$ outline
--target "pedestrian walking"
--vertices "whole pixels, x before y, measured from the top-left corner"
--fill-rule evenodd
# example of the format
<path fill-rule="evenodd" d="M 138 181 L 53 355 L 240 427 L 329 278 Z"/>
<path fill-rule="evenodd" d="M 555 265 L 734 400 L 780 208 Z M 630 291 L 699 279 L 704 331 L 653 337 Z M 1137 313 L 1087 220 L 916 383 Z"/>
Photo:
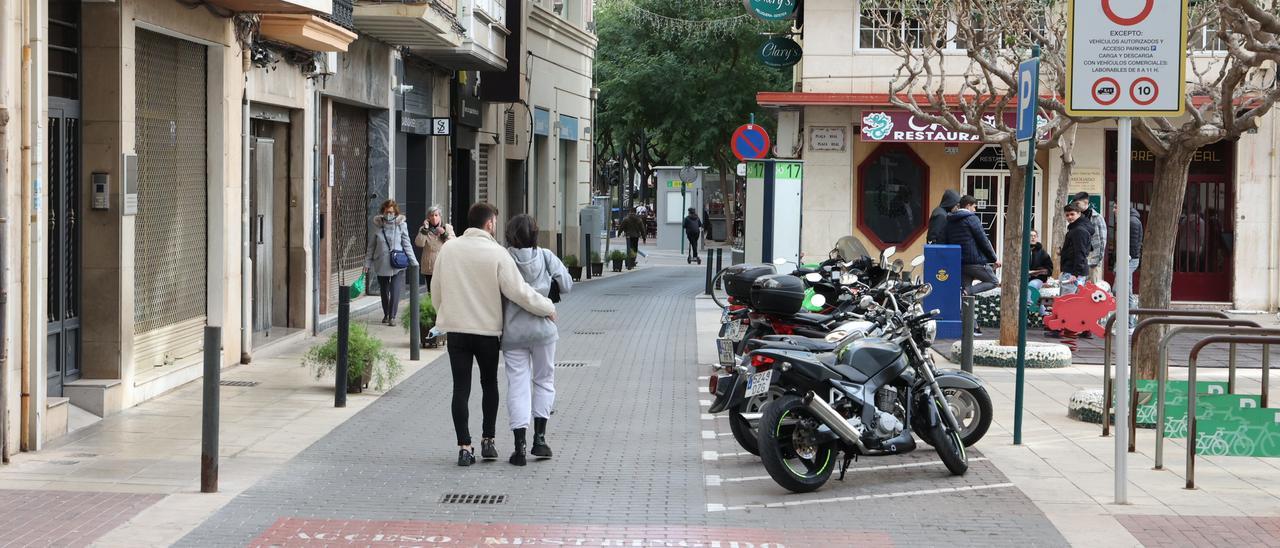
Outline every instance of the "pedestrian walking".
<path fill-rule="evenodd" d="M 526 466 L 526 434 L 532 418 L 534 435 L 530 453 L 539 458 L 552 458 L 552 451 L 546 440 L 546 430 L 555 399 L 554 366 L 558 328 L 551 319 L 531 313 L 508 299 L 504 299 L 504 324 L 501 342 L 507 380 L 507 403 L 510 426 L 514 436 L 515 448 L 509 460 L 512 465 Z M 539 294 L 556 299 L 572 290 L 572 279 L 563 263 L 549 250 L 537 247 L 538 226 L 532 216 L 521 214 L 508 221 L 506 231 L 508 250 L 525 282 Z"/>
<path fill-rule="evenodd" d="M 1089 274 L 1089 256 L 1092 233 L 1090 227 L 1091 220 L 1084 217 L 1082 209 L 1077 202 L 1066 204 L 1063 209 L 1068 229 L 1061 248 L 1060 259 L 1061 264 L 1060 287 L 1060 297 L 1078 293 L 1079 286 L 1085 283 Z M 1057 336 L 1058 332 L 1046 331 L 1047 336 Z"/>
<path fill-rule="evenodd" d="M 945 239 L 947 220 L 948 215 L 951 213 L 959 202 L 960 196 L 958 192 L 951 189 L 947 189 L 938 206 L 931 213 L 928 224 L 927 243 L 942 243 Z"/>
<path fill-rule="evenodd" d="M 1105 219 L 1100 212 L 1092 208 L 1090 196 L 1087 192 L 1079 192 L 1072 198 L 1082 214 L 1089 221 L 1090 235 L 1090 246 L 1088 256 L 1089 271 L 1088 280 L 1098 284 L 1103 278 L 1102 264 L 1104 259 L 1108 237 L 1108 231 Z"/>
<path fill-rule="evenodd" d="M 689 207 L 688 213 L 683 222 L 683 227 L 689 243 L 689 253 L 687 257 L 687 262 L 691 263 L 696 260 L 700 265 L 700 258 L 698 252 L 698 243 L 702 228 L 702 222 L 699 218 L 695 208 Z"/>
<path fill-rule="evenodd" d="M 373 218 L 374 231 L 369 236 L 364 272 L 367 274 L 372 271 L 378 280 L 382 308 L 384 315 L 382 322 L 387 325 L 395 325 L 399 307 L 400 292 L 404 270 L 410 265 L 419 264 L 412 251 L 407 224 L 395 200 L 387 200 L 380 205 L 379 214 Z"/>
<path fill-rule="evenodd" d="M 1127 272 L 1130 283 L 1129 287 L 1130 291 L 1129 299 L 1130 307 L 1135 309 L 1138 305 L 1138 299 L 1136 291 L 1134 290 L 1135 274 L 1140 265 L 1140 260 L 1143 244 L 1144 233 L 1140 214 L 1136 208 L 1131 206 L 1129 217 L 1130 247 L 1127 262 Z M 1112 203 L 1112 209 L 1117 225 L 1122 221 L 1117 212 L 1118 204 Z M 1120 258 L 1116 259 L 1116 276 L 1121 275 Z M 1136 324 L 1136 316 L 1131 315 L 1129 328 L 1133 329 Z M 1116 230 L 1120 230 L 1119 225 Z"/>
<path fill-rule="evenodd" d="M 639 242 L 644 235 L 646 230 L 645 222 L 641 217 L 637 207 L 637 211 L 626 216 L 622 222 L 622 230 L 626 238 L 628 253 L 638 253 L 638 248 Z"/>
<path fill-rule="evenodd" d="M 490 204 L 481 202 L 471 206 L 467 218 L 467 229 L 461 237 L 445 243 L 438 254 L 432 281 L 432 298 L 437 311 L 437 328 L 449 335 L 448 351 L 453 383 L 451 410 L 459 449 L 458 466 L 471 466 L 475 461 L 469 427 L 469 399 L 472 382 L 472 363 L 478 364 L 482 391 L 483 425 L 481 455 L 484 459 L 496 459 L 498 455 L 494 443 L 499 395 L 497 379 L 500 345 L 504 324 L 504 297 L 534 315 L 555 320 L 555 306 L 549 298 L 540 294 L 524 281 L 512 255 L 493 238 L 498 210 Z"/>
<path fill-rule="evenodd" d="M 1029 261 L 1029 286 L 1039 291 L 1053 274 L 1054 270 L 1054 264 L 1051 255 L 1043 248 L 1038 231 L 1032 230 L 1030 247 L 1031 255 Z M 1035 302 L 1028 302 L 1028 306 L 1033 306 L 1043 314 L 1044 307 Z"/>
<path fill-rule="evenodd" d="M 701 224 L 702 222 L 702 231 L 706 241 L 712 241 L 712 232 L 709 211 L 705 206 L 702 211 Z"/>
<path fill-rule="evenodd" d="M 1000 286 L 994 269 L 1002 266 L 976 212 L 978 200 L 967 194 L 959 199 L 956 209 L 948 215 L 948 222 L 946 230 L 946 243 L 960 246 L 962 255 L 962 289 L 966 294 L 977 295 Z M 981 282 L 973 286 L 974 281 Z"/>
<path fill-rule="evenodd" d="M 415 238 L 414 243 L 417 247 L 422 248 L 421 269 L 424 285 L 429 293 L 435 265 L 439 252 L 444 243 L 455 238 L 454 230 L 451 225 L 443 222 L 441 206 L 433 205 L 428 209 L 426 217 Z"/>

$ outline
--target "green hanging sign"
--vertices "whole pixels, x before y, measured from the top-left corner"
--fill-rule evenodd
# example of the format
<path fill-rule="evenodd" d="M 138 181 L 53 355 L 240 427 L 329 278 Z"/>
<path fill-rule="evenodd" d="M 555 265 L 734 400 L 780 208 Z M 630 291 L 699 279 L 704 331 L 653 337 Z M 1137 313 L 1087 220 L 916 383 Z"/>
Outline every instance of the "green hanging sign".
<path fill-rule="evenodd" d="M 758 55 L 761 62 L 770 67 L 777 68 L 785 68 L 793 66 L 799 62 L 802 56 L 802 49 L 800 45 L 788 37 L 775 36 L 767 40 L 758 51 Z"/>
<path fill-rule="evenodd" d="M 757 18 L 764 21 L 777 21 L 791 19 L 796 17 L 797 6 L 798 0 L 743 0 L 743 3 L 748 12 Z"/>

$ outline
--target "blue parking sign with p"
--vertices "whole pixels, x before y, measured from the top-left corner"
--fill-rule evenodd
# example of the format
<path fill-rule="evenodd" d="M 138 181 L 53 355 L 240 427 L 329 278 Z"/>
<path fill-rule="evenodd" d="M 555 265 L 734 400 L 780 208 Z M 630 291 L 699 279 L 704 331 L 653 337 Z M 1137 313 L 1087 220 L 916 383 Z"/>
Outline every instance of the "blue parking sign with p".
<path fill-rule="evenodd" d="M 1017 77 L 1017 119 L 1016 140 L 1032 140 L 1036 134 L 1039 61 L 1038 56 L 1019 63 Z"/>

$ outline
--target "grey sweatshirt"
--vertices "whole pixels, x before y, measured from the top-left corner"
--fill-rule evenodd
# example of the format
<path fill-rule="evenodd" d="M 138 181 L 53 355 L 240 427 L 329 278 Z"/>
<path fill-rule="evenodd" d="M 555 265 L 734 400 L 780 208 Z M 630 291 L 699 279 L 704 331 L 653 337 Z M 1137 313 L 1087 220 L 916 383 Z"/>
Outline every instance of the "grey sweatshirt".
<path fill-rule="evenodd" d="M 501 345 L 503 350 L 525 349 L 544 345 L 558 340 L 558 329 L 555 323 L 548 318 L 533 315 L 514 303 L 504 298 L 504 325 Z M 572 280 L 565 266 L 551 251 L 540 248 L 507 248 L 524 280 L 539 294 L 545 296 L 549 294 L 553 278 L 559 284 L 561 295 L 569 293 L 572 287 Z"/>

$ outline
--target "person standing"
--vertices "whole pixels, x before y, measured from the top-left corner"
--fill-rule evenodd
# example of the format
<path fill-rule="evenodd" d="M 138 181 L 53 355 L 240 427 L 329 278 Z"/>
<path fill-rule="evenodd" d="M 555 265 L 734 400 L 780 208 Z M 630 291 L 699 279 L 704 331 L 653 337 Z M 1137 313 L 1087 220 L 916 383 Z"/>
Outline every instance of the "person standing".
<path fill-rule="evenodd" d="M 415 239 L 414 244 L 422 249 L 421 270 L 424 277 L 424 285 L 429 293 L 436 260 L 440 250 L 447 241 L 454 239 L 454 232 L 452 226 L 443 222 L 441 206 L 433 205 L 428 209 L 426 218 Z"/>
<path fill-rule="evenodd" d="M 1068 227 L 1061 249 L 1060 297 L 1077 293 L 1080 286 L 1087 282 L 1089 274 L 1089 256 L 1092 234 L 1090 227 L 1091 220 L 1083 216 L 1082 208 L 1074 202 L 1064 206 L 1063 211 Z M 1045 334 L 1056 336 L 1056 332 L 1049 331 Z"/>
<path fill-rule="evenodd" d="M 966 294 L 977 295 L 1000 286 L 994 269 L 1002 266 L 976 212 L 977 200 L 968 194 L 959 199 L 956 209 L 948 215 L 945 235 L 947 243 L 961 246 L 962 257 L 962 289 Z M 975 280 L 981 283 L 972 285 Z"/>
<path fill-rule="evenodd" d="M 515 441 L 515 449 L 508 462 L 517 466 L 526 466 L 526 436 L 531 417 L 534 425 L 534 437 L 530 453 L 539 458 L 552 458 L 552 450 L 546 442 L 546 429 L 555 399 L 554 365 L 558 328 L 552 320 L 531 313 L 508 299 L 504 299 L 504 322 L 501 342 L 508 387 L 507 405 L 510 425 Z M 509 220 L 506 227 L 508 250 L 522 277 L 539 295 L 550 296 L 552 285 L 556 285 L 561 296 L 572 289 L 572 279 L 563 263 L 549 250 L 537 247 L 538 226 L 532 216 L 521 214 Z"/>
<path fill-rule="evenodd" d="M 957 191 L 951 189 L 947 189 L 938 206 L 931 213 L 928 224 L 927 243 L 942 243 L 945 239 L 947 220 L 948 215 L 951 213 L 959 202 L 960 196 Z"/>
<path fill-rule="evenodd" d="M 702 228 L 702 223 L 698 216 L 695 208 L 689 207 L 688 214 L 683 221 L 683 228 L 689 243 L 689 253 L 687 258 L 690 263 L 696 260 L 700 263 L 700 258 L 698 252 L 698 243 Z"/>
<path fill-rule="evenodd" d="M 644 220 L 639 216 L 638 211 L 628 215 L 623 219 L 621 228 L 626 237 L 628 253 L 638 253 L 639 240 L 643 237 L 646 229 Z"/>
<path fill-rule="evenodd" d="M 382 309 L 385 314 L 381 322 L 387 325 L 395 325 L 399 307 L 400 290 L 405 268 L 419 263 L 413 253 L 406 221 L 395 200 L 386 200 L 380 207 L 380 214 L 373 218 L 374 231 L 369 236 L 364 272 L 368 274 L 371 270 L 378 279 Z"/>
<path fill-rule="evenodd" d="M 1129 288 L 1130 292 L 1128 300 L 1131 308 L 1136 308 L 1138 304 L 1137 294 L 1134 288 L 1135 274 L 1140 265 L 1140 260 L 1143 244 L 1143 228 L 1140 214 L 1136 208 L 1131 206 L 1129 214 L 1129 227 L 1130 239 L 1129 256 L 1127 262 L 1127 271 L 1130 282 Z M 1113 202 L 1113 213 L 1119 225 L 1120 217 L 1117 212 L 1118 205 Z M 1130 329 L 1134 328 L 1136 324 L 1136 316 L 1130 315 Z M 1117 276 L 1121 274 L 1119 257 L 1117 259 L 1116 272 Z"/>
<path fill-rule="evenodd" d="M 1088 279 L 1094 283 L 1101 283 L 1103 276 L 1102 265 L 1105 255 L 1106 247 L 1108 240 L 1108 229 L 1105 220 L 1100 212 L 1092 208 L 1090 196 L 1087 192 L 1079 192 L 1072 198 L 1083 216 L 1088 220 L 1091 232 L 1090 247 L 1088 257 L 1089 270 Z"/>
<path fill-rule="evenodd" d="M 1054 271 L 1054 265 L 1052 257 L 1044 249 L 1037 231 L 1031 230 L 1031 255 L 1029 261 L 1029 286 L 1038 290 L 1042 288 Z M 1028 305 L 1035 306 L 1042 314 L 1045 310 L 1038 303 L 1029 302 Z"/>
<path fill-rule="evenodd" d="M 524 281 L 512 256 L 494 237 L 498 209 L 481 201 L 471 206 L 467 216 L 468 227 L 461 237 L 445 243 L 439 252 L 432 282 L 432 298 L 437 311 L 437 328 L 449 335 L 448 351 L 453 381 L 452 414 L 459 449 L 458 466 L 471 466 L 475 460 L 469 428 L 469 399 L 472 382 L 472 362 L 479 366 L 482 393 L 483 425 L 481 455 L 484 459 L 496 459 L 498 455 L 494 443 L 499 396 L 497 382 L 500 342 L 504 326 L 504 297 L 534 315 L 555 321 L 555 306 L 549 298 L 540 294 Z"/>

